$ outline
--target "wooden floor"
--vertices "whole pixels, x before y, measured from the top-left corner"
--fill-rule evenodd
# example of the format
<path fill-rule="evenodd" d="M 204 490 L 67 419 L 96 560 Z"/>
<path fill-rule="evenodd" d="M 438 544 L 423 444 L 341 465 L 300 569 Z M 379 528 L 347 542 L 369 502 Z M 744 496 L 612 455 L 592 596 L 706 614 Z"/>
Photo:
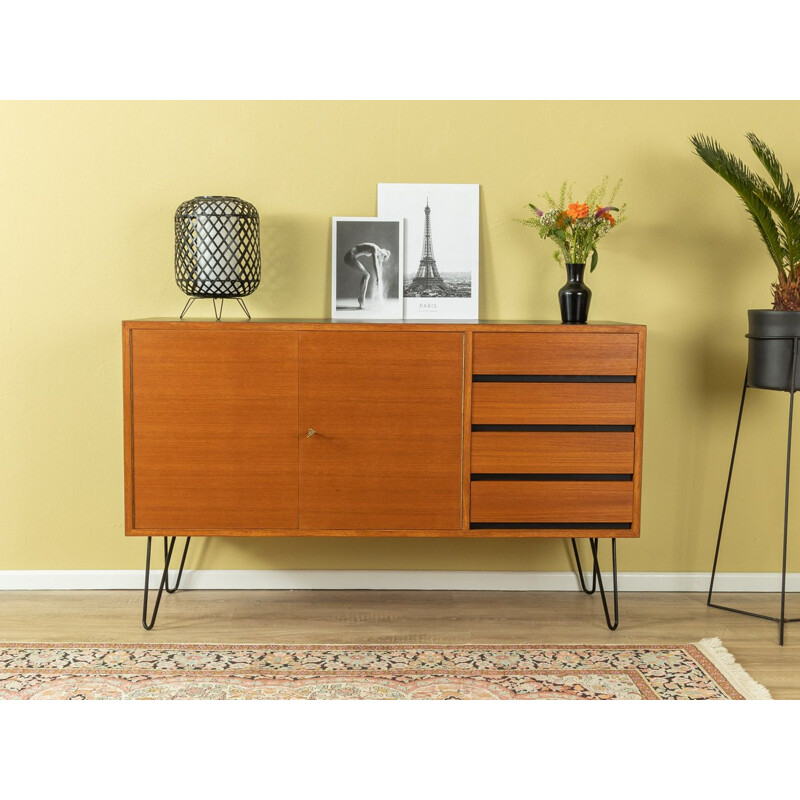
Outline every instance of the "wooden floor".
<path fill-rule="evenodd" d="M 778 624 L 708 608 L 703 593 L 621 593 L 619 630 L 612 632 L 606 628 L 600 599 L 575 592 L 411 591 L 212 591 L 191 590 L 164 597 L 154 632 L 145 632 L 141 626 L 141 593 L 130 591 L 33 591 L 0 593 L 0 642 L 326 643 L 496 644 L 685 643 L 716 635 L 755 679 L 766 686 L 775 699 L 800 699 L 800 623 L 787 625 L 785 647 L 777 646 Z M 772 615 L 778 612 L 778 598 L 768 594 L 718 594 L 714 601 Z M 800 596 L 791 595 L 786 616 L 800 617 Z"/>

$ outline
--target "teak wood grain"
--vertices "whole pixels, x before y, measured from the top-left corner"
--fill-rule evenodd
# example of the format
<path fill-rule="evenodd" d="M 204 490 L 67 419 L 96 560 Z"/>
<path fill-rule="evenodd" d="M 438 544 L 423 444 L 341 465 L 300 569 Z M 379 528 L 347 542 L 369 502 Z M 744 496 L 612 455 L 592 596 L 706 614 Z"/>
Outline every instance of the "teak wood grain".
<path fill-rule="evenodd" d="M 465 331 L 464 338 L 464 394 L 462 414 L 463 422 L 462 481 L 462 526 L 465 530 L 469 529 L 471 477 L 471 458 L 472 438 L 471 421 L 472 393 L 472 371 L 470 366 L 473 361 L 473 348 L 474 334 L 470 331 Z"/>
<path fill-rule="evenodd" d="M 611 482 L 589 481 L 474 481 L 471 489 L 472 503 L 471 518 L 473 522 L 498 523 L 550 523 L 630 523 L 633 519 L 633 484 L 628 481 Z"/>
<path fill-rule="evenodd" d="M 636 384 L 630 383 L 473 383 L 472 410 L 472 423 L 477 424 L 578 424 L 633 425 L 636 418 Z"/>
<path fill-rule="evenodd" d="M 528 333 L 474 333 L 473 374 L 550 375 L 615 375 L 628 376 L 636 374 L 638 337 L 635 333 L 537 333 L 534 337 Z"/>
<path fill-rule="evenodd" d="M 607 323 L 565 327 L 550 323 L 400 322 L 360 323 L 308 320 L 231 322 L 146 320 L 123 323 L 126 534 L 142 536 L 270 536 L 513 537 L 586 536 L 631 538 L 639 535 L 646 329 L 642 326 Z M 631 483 L 592 482 L 584 496 L 616 503 L 627 485 L 632 493 L 631 529 L 469 529 L 470 520 L 500 523 L 503 519 L 477 519 L 474 514 L 513 489 L 514 482 L 471 481 L 471 472 L 534 473 L 631 473 Z M 472 383 L 472 373 L 515 375 L 636 375 L 636 383 Z M 472 432 L 470 424 L 633 424 L 630 432 Z M 519 497 L 547 512 L 547 502 L 576 482 L 520 481 Z M 514 512 L 514 500 L 493 506 Z M 562 495 L 561 502 L 572 509 L 572 495 Z M 633 368 L 630 364 L 631 342 L 637 350 Z M 304 419 L 308 410 L 323 426 Z M 308 426 L 320 432 L 307 440 Z"/>
<path fill-rule="evenodd" d="M 462 527 L 462 441 L 464 374 L 464 336 L 460 333 L 330 332 L 300 332 L 300 529 L 453 529 Z M 314 429 L 316 434 L 307 439 L 308 429 Z"/>
<path fill-rule="evenodd" d="M 638 535 L 641 516 L 642 486 L 642 472 L 644 417 L 645 371 L 646 347 L 646 329 L 642 328 L 638 336 L 638 358 L 636 390 L 636 420 L 634 446 L 634 471 L 633 476 L 634 498 L 634 529 Z"/>
<path fill-rule="evenodd" d="M 162 530 L 297 527 L 297 333 L 253 330 L 245 335 L 232 330 L 200 331 L 175 328 L 166 331 L 134 330 L 131 334 L 130 351 L 132 512 L 131 527 Z"/>
<path fill-rule="evenodd" d="M 585 473 L 634 474 L 634 433 L 621 432 L 483 432 L 477 431 L 472 433 L 472 473 Z"/>
<path fill-rule="evenodd" d="M 530 528 L 451 528 L 386 529 L 366 528 L 336 529 L 300 529 L 296 528 L 258 528 L 182 529 L 178 531 L 139 528 L 131 531 L 130 535 L 142 537 L 150 536 L 159 537 L 175 535 L 181 537 L 206 538 L 254 538 L 259 537 L 282 538 L 290 537 L 367 538 L 521 538 L 607 537 L 634 538 L 639 535 L 635 529 L 596 529 Z"/>

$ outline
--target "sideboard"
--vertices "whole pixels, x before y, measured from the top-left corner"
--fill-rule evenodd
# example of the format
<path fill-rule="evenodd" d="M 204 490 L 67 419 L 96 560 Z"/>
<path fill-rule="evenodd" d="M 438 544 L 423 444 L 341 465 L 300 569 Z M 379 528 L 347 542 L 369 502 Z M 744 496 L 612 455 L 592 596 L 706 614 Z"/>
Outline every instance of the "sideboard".
<path fill-rule="evenodd" d="M 147 537 L 144 625 L 152 628 L 163 590 L 170 592 L 168 572 L 176 537 L 186 537 L 179 580 L 191 536 L 571 537 L 581 585 L 590 594 L 598 584 L 611 628 L 597 555 L 599 539 L 612 539 L 616 619 L 616 538 L 639 537 L 646 327 L 602 322 L 576 326 L 551 323 L 481 322 L 391 322 L 287 321 L 205 322 L 155 319 L 123 322 L 125 495 L 125 535 Z M 164 537 L 165 564 L 151 623 L 147 619 L 151 537 Z M 586 586 L 575 542 L 589 538 L 593 561 L 591 590 Z"/>

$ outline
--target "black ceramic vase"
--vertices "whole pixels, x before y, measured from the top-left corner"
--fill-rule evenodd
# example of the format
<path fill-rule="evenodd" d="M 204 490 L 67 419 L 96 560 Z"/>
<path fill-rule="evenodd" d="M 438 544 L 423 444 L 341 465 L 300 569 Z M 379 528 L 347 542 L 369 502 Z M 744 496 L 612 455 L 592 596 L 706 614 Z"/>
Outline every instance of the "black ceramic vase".
<path fill-rule="evenodd" d="M 566 262 L 567 276 L 567 283 L 558 291 L 562 322 L 566 324 L 586 324 L 592 292 L 583 282 L 583 276 L 586 264 L 582 263 L 576 264 Z"/>
<path fill-rule="evenodd" d="M 800 390 L 800 311 L 778 311 L 762 309 L 750 309 L 748 313 L 749 330 L 748 337 L 748 386 L 756 388 L 784 391 L 790 391 L 793 385 L 796 391 Z M 795 340 L 798 340 L 798 351 L 794 378 L 792 382 L 792 365 Z"/>

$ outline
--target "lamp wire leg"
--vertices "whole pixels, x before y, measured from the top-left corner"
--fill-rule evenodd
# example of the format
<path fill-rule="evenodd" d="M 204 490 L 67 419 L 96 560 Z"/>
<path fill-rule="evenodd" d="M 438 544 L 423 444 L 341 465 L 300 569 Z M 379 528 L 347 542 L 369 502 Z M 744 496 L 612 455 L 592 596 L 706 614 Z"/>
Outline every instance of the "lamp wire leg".
<path fill-rule="evenodd" d="M 236 298 L 237 301 L 243 310 L 248 320 L 250 320 L 251 316 L 247 308 L 247 307 L 242 298 Z"/>
<path fill-rule="evenodd" d="M 180 319 L 183 319 L 185 315 L 186 314 L 193 303 L 195 299 L 196 298 L 189 298 L 189 299 L 185 305 L 180 315 Z"/>

